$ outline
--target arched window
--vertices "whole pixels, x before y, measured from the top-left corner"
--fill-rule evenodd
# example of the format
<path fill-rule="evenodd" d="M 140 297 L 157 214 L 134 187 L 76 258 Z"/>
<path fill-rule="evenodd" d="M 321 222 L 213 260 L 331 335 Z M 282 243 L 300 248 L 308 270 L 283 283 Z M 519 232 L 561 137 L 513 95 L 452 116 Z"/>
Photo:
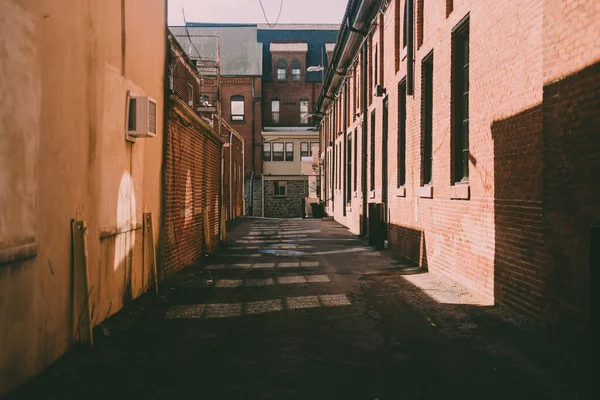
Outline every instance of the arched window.
<path fill-rule="evenodd" d="M 230 97 L 231 113 L 231 121 L 244 121 L 244 109 L 245 111 L 244 97 L 240 95 L 235 95 Z"/>
<path fill-rule="evenodd" d="M 279 60 L 276 66 L 277 78 L 277 80 L 286 80 L 286 64 L 283 60 Z"/>
<path fill-rule="evenodd" d="M 301 77 L 301 64 L 298 60 L 294 60 L 292 63 L 292 80 L 295 81 L 300 81 Z"/>

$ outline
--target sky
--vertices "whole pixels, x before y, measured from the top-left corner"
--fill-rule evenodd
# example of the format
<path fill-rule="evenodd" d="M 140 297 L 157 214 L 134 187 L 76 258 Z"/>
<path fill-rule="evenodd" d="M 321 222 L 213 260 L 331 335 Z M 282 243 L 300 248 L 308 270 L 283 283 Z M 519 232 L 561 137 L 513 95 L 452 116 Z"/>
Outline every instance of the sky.
<path fill-rule="evenodd" d="M 168 22 L 169 26 L 178 25 L 183 25 L 184 21 L 182 13 L 182 5 L 185 12 L 186 22 L 253 23 L 266 23 L 258 0 L 168 0 Z M 348 1 L 349 0 L 262 0 L 263 5 L 269 22 L 274 23 L 277 17 L 281 1 L 283 4 L 279 23 L 331 23 L 340 24 Z"/>

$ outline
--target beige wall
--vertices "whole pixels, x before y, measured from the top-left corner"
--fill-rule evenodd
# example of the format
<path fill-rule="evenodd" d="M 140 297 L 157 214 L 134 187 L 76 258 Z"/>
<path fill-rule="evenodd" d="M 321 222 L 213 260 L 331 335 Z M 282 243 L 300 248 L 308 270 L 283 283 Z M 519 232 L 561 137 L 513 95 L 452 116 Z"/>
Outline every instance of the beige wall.
<path fill-rule="evenodd" d="M 71 218 L 82 219 L 88 223 L 88 262 L 93 318 L 95 325 L 120 309 L 124 299 L 138 296 L 149 283 L 141 262 L 141 218 L 144 211 L 153 213 L 155 240 L 157 244 L 160 219 L 160 173 L 162 154 L 163 99 L 166 11 L 165 0 L 107 0 L 95 2 L 64 0 L 0 0 L 0 165 L 0 395 L 32 377 L 63 354 L 72 343 L 73 310 L 70 225 Z M 125 103 L 128 89 L 134 95 L 148 95 L 157 100 L 157 138 L 139 140 L 134 144 L 125 141 Z M 17 253 L 15 247 L 30 244 L 25 252 Z M 28 253 L 30 258 L 17 257 Z"/>
<path fill-rule="evenodd" d="M 294 162 L 282 161 L 283 162 L 275 161 L 263 161 L 263 173 L 266 175 L 270 174 L 275 175 L 301 175 L 301 170 L 300 143 L 309 142 L 309 151 L 311 142 L 318 143 L 319 141 L 319 137 L 318 133 L 309 135 L 304 134 L 291 136 L 290 134 L 285 135 L 277 133 L 263 133 L 263 141 L 273 143 L 288 143 L 290 142 L 294 143 Z"/>

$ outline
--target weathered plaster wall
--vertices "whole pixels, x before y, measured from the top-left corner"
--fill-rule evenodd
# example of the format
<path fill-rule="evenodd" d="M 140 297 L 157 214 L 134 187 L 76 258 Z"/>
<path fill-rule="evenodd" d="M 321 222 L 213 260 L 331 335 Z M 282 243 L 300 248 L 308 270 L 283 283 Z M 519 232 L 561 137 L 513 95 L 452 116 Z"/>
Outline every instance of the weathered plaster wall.
<path fill-rule="evenodd" d="M 98 323 L 121 308 L 124 300 L 137 296 L 149 282 L 142 269 L 140 224 L 143 212 L 153 212 L 156 244 L 160 227 L 160 173 L 162 153 L 163 97 L 166 9 L 164 0 L 141 0 L 89 2 L 25 0 L 0 0 L 0 225 L 0 252 L 22 237 L 37 242 L 36 257 L 0 263 L 0 395 L 30 378 L 61 356 L 73 344 L 73 311 L 70 220 L 75 218 L 87 221 L 88 267 L 94 323 Z M 157 100 L 157 138 L 139 140 L 134 144 L 125 142 L 125 101 L 128 89 L 134 94 L 148 95 Z"/>

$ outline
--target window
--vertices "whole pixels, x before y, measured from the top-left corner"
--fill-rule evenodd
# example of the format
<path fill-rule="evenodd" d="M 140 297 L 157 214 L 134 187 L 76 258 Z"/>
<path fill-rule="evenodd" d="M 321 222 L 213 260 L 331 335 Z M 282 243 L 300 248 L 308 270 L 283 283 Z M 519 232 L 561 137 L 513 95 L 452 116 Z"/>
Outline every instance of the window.
<path fill-rule="evenodd" d="M 274 99 L 271 103 L 271 111 L 272 123 L 275 124 L 279 124 L 280 120 L 280 102 L 278 99 Z"/>
<path fill-rule="evenodd" d="M 453 149 L 453 156 L 454 182 L 468 181 L 469 175 L 469 20 L 467 19 L 460 23 L 453 33 L 452 44 L 452 115 L 453 127 L 452 131 Z"/>
<path fill-rule="evenodd" d="M 409 35 L 408 32 L 408 2 L 413 0 L 405 0 L 404 6 L 403 17 L 403 35 L 402 44 L 403 48 L 407 48 L 407 39 Z"/>
<path fill-rule="evenodd" d="M 338 143 L 338 146 L 336 154 L 337 154 L 338 158 L 338 190 L 341 190 L 342 184 L 341 179 L 342 181 L 342 148 L 341 143 Z"/>
<path fill-rule="evenodd" d="M 285 161 L 294 161 L 294 143 L 292 142 L 289 142 L 285 143 Z"/>
<path fill-rule="evenodd" d="M 244 111 L 245 107 L 244 102 L 244 97 L 240 95 L 235 95 L 230 98 L 231 106 L 231 121 L 244 121 Z"/>
<path fill-rule="evenodd" d="M 371 191 L 375 190 L 375 129 L 376 125 L 375 120 L 375 111 L 372 111 L 371 116 L 371 121 L 370 144 L 370 189 Z"/>
<path fill-rule="evenodd" d="M 300 123 L 303 124 L 307 124 L 308 122 L 308 100 L 304 99 L 300 99 Z"/>
<path fill-rule="evenodd" d="M 263 143 L 263 147 L 262 160 L 265 161 L 271 161 L 271 143 Z"/>
<path fill-rule="evenodd" d="M 398 72 L 400 64 L 400 42 L 401 38 L 400 34 L 401 32 L 400 19 L 400 15 L 401 5 L 400 7 L 401 0 L 395 0 L 394 9 L 394 41 L 395 68 L 395 71 Z"/>
<path fill-rule="evenodd" d="M 272 160 L 273 161 L 284 161 L 284 143 L 273 143 Z"/>
<path fill-rule="evenodd" d="M 274 196 L 286 196 L 286 182 L 284 181 L 273 181 L 274 191 Z"/>
<path fill-rule="evenodd" d="M 319 158 L 319 149 L 320 147 L 318 142 L 311 142 L 311 152 L 310 156 L 314 158 L 315 157 Z"/>
<path fill-rule="evenodd" d="M 351 186 L 352 178 L 352 171 L 353 171 L 352 167 L 353 163 L 352 156 L 352 132 L 347 137 L 348 139 L 346 151 L 346 162 L 347 166 L 346 173 L 346 195 L 347 201 L 350 201 L 351 196 L 352 192 L 352 184 Z"/>
<path fill-rule="evenodd" d="M 301 65 L 299 61 L 298 60 L 294 60 L 292 63 L 292 80 L 295 81 L 300 81 L 301 77 Z"/>
<path fill-rule="evenodd" d="M 379 17 L 379 29 L 380 57 L 378 60 L 380 64 L 380 68 L 379 84 L 383 86 L 385 81 L 384 73 L 385 71 L 385 52 L 384 29 L 384 17 L 382 12 Z"/>
<path fill-rule="evenodd" d="M 422 108 L 423 112 L 422 131 L 422 185 L 431 184 L 432 180 L 432 150 L 433 96 L 433 52 L 422 61 Z"/>
<path fill-rule="evenodd" d="M 357 129 L 355 129 L 354 132 L 354 151 L 353 149 L 354 157 L 354 161 L 353 168 L 354 166 L 353 175 L 353 188 L 355 192 L 357 189 L 357 166 L 358 162 L 357 157 L 357 141 L 358 143 Z"/>
<path fill-rule="evenodd" d="M 284 81 L 282 80 L 286 80 L 286 65 L 284 61 L 283 60 L 279 60 L 276 66 L 277 76 L 277 80 Z"/>
<path fill-rule="evenodd" d="M 309 157 L 309 143 L 307 142 L 303 142 L 299 145 L 301 146 L 300 149 L 301 157 Z"/>
<path fill-rule="evenodd" d="M 406 180 L 406 81 L 404 80 L 399 84 L 398 97 L 398 115 L 397 156 L 397 187 L 405 186 Z"/>
<path fill-rule="evenodd" d="M 193 87 L 191 84 L 188 84 L 188 105 L 193 108 L 194 104 L 193 100 L 194 96 L 194 92 Z"/>

